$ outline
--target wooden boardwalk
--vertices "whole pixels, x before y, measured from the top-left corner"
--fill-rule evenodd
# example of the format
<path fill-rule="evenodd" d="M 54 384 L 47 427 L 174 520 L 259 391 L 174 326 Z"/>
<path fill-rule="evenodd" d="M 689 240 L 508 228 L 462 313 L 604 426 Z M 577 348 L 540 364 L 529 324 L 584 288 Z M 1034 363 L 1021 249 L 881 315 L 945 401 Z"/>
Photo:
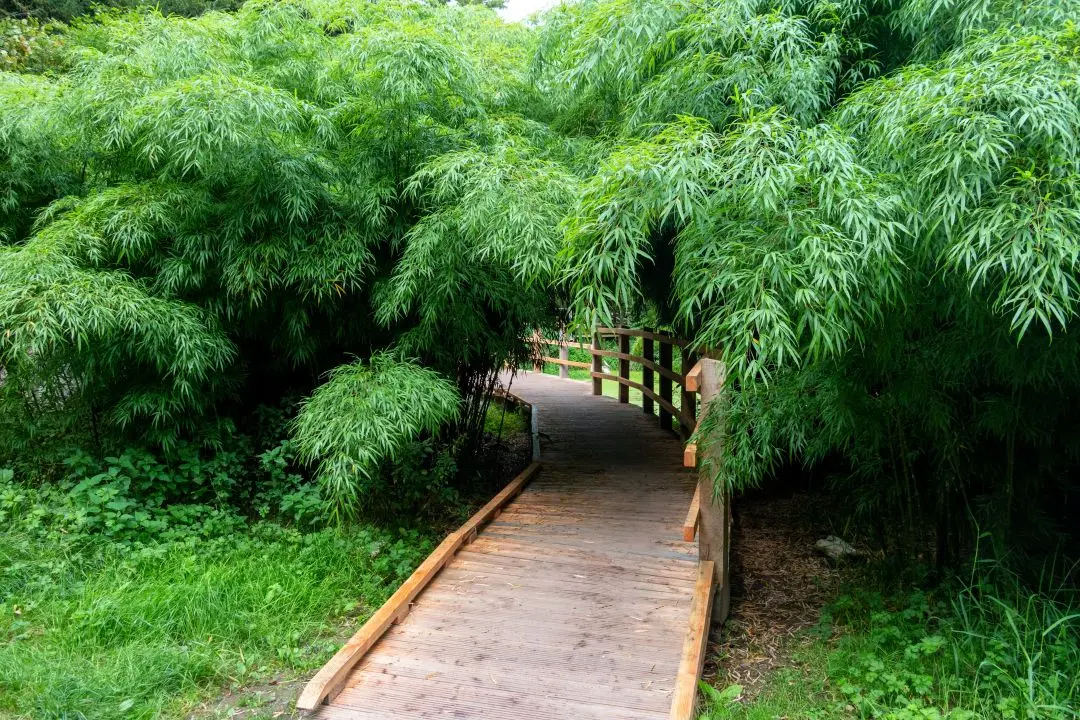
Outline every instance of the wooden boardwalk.
<path fill-rule="evenodd" d="M 346 677 L 342 691 L 315 710 L 315 717 L 330 720 L 385 720 L 405 718 L 483 718 L 513 720 L 668 719 L 671 715 L 677 677 L 685 670 L 688 629 L 708 614 L 693 597 L 700 587 L 697 543 L 683 541 L 683 524 L 695 490 L 696 474 L 683 468 L 680 442 L 639 407 L 591 395 L 589 384 L 529 373 L 515 377 L 510 390 L 538 408 L 542 445 L 542 468 L 523 491 L 484 529 L 455 547 L 431 582 L 414 599 L 406 617 L 386 630 Z M 712 567 L 710 562 L 707 584 L 711 593 Z"/>

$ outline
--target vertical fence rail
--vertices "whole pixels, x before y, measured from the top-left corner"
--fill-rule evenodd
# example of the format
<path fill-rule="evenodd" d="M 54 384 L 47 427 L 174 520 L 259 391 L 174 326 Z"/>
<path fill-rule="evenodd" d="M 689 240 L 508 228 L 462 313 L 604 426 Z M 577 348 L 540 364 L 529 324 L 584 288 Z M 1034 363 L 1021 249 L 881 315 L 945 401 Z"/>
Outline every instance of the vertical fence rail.
<path fill-rule="evenodd" d="M 686 349 L 686 343 L 674 337 L 649 329 L 634 329 L 620 326 L 615 328 L 596 328 L 589 344 L 569 340 L 560 333 L 559 339 L 546 339 L 537 334 L 534 339 L 538 350 L 533 360 L 534 371 L 542 372 L 546 363 L 558 365 L 560 378 L 569 378 L 571 368 L 589 369 L 593 395 L 603 395 L 604 381 L 616 382 L 618 403 L 630 403 L 631 389 L 641 393 L 643 413 L 659 415 L 659 425 L 668 430 L 676 430 L 685 441 L 690 437 L 696 425 L 696 393 L 685 386 L 685 372 L 696 360 L 696 356 Z M 590 359 L 588 363 L 569 359 L 571 346 L 589 351 Z M 632 340 L 641 337 L 641 355 L 631 354 Z M 641 366 L 641 382 L 633 379 L 631 374 L 633 365 Z M 680 350 L 681 370 L 676 372 L 674 348 Z M 557 358 L 543 348 L 558 347 Z M 605 348 L 604 338 L 615 338 L 614 346 L 609 342 Z"/>
<path fill-rule="evenodd" d="M 655 363 L 654 339 L 650 336 L 653 332 L 652 328 L 644 328 L 644 332 L 649 333 L 642 338 L 642 357 L 650 363 Z M 642 384 L 651 392 L 655 392 L 654 372 L 651 366 L 643 363 L 642 370 Z M 654 401 L 649 393 L 643 393 L 643 399 L 642 404 L 644 413 L 648 415 L 654 415 Z"/>
<path fill-rule="evenodd" d="M 697 401 L 696 393 L 686 386 L 684 374 L 684 381 L 682 385 L 681 406 L 684 413 L 688 416 L 696 419 L 697 415 L 696 409 Z M 681 355 L 681 363 L 684 373 L 688 370 L 694 367 L 697 360 L 696 355 L 685 347 L 680 349 Z M 681 427 L 681 435 L 684 442 L 688 441 L 696 426 L 696 422 L 694 426 L 688 427 L 685 423 Z"/>
<path fill-rule="evenodd" d="M 660 347 L 660 364 L 661 368 L 671 371 L 673 368 L 673 354 L 671 344 L 662 343 Z M 661 399 L 666 401 L 670 404 L 673 398 L 672 393 L 672 379 L 667 375 L 662 372 L 659 382 Z M 661 427 L 666 430 L 671 430 L 673 417 L 671 413 L 662 406 L 659 413 L 659 422 Z"/>
<path fill-rule="evenodd" d="M 592 340 L 592 356 L 591 361 L 592 365 L 591 369 L 593 386 L 592 393 L 595 397 L 603 395 L 603 383 L 601 375 L 603 374 L 603 359 L 599 352 L 601 349 L 599 334 L 594 333 Z"/>
<path fill-rule="evenodd" d="M 618 334 L 618 338 L 619 354 L 619 379 L 630 381 L 630 336 L 627 334 Z M 628 404 L 630 395 L 630 386 L 620 381 L 618 389 L 618 398 L 620 403 Z"/>

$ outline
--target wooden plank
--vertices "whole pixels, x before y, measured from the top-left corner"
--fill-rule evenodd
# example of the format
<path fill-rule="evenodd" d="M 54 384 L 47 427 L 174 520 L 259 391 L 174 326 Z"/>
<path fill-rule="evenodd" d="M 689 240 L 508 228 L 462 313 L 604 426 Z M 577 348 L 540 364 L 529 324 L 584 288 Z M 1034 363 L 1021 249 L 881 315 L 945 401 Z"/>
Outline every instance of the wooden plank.
<path fill-rule="evenodd" d="M 686 341 L 667 334 L 637 329 L 625 328 L 605 328 L 597 328 L 596 332 L 602 336 L 613 336 L 624 335 L 632 337 L 647 337 L 663 343 L 679 347 L 687 345 Z"/>
<path fill-rule="evenodd" d="M 556 619 L 531 619 L 519 623 L 514 618 L 522 614 L 521 609 L 493 611 L 489 617 L 483 605 L 473 602 L 455 606 L 445 602 L 418 605 L 414 612 L 425 621 L 417 624 L 412 618 L 388 631 L 373 652 L 382 652 L 384 647 L 406 647 L 412 644 L 432 649 L 468 647 L 479 653 L 504 658 L 521 647 L 541 658 L 559 657 L 583 640 L 583 655 L 595 648 L 621 651 L 628 667 L 637 666 L 636 660 L 644 657 L 669 663 L 667 670 L 669 681 L 674 684 L 681 653 L 680 639 L 688 615 L 693 587 L 691 583 L 677 612 L 648 623 L 629 623 L 610 617 L 576 618 L 564 628 Z M 523 611 L 531 617 L 553 614 L 550 609 L 528 607 Z M 366 657 L 360 671 L 366 670 Z"/>
<path fill-rule="evenodd" d="M 701 372 L 701 360 L 699 359 L 690 370 L 686 372 L 684 386 L 689 391 L 696 392 L 700 392 Z"/>
<path fill-rule="evenodd" d="M 399 718 L 484 718 L 490 720 L 550 720 L 554 718 L 574 718 L 578 720 L 641 720 L 645 718 L 664 718 L 662 712 L 647 714 L 613 705 L 594 702 L 586 703 L 504 690 L 499 687 L 497 678 L 487 686 L 466 689 L 440 682 L 437 678 L 419 679 L 386 673 L 373 673 L 363 677 L 362 681 L 342 694 L 339 705 L 364 711 L 387 710 L 396 711 Z"/>
<path fill-rule="evenodd" d="M 591 369 L 591 363 L 579 361 L 574 361 L 566 359 L 547 356 L 540 357 L 543 362 L 564 366 L 586 369 Z"/>
<path fill-rule="evenodd" d="M 684 414 L 670 402 L 665 398 L 656 396 L 651 389 L 647 388 L 641 384 L 631 380 L 623 378 L 619 376 L 606 373 L 593 371 L 591 374 L 595 383 L 597 378 L 613 381 L 638 390 L 644 395 L 648 395 L 670 414 L 678 418 L 681 426 L 688 426 L 693 427 L 696 421 L 691 417 Z"/>
<path fill-rule="evenodd" d="M 685 377 L 675 372 L 641 356 L 634 355 L 627 352 L 614 351 L 602 349 L 594 351 L 603 357 L 622 360 L 627 360 L 641 365 L 645 368 L 665 377 L 677 384 L 682 385 Z"/>
<path fill-rule="evenodd" d="M 573 347 L 586 350 L 590 349 L 589 345 L 583 342 L 544 338 L 542 337 L 535 340 L 536 343 L 543 346 L 552 346 Z"/>
<path fill-rule="evenodd" d="M 468 539 L 475 537 L 475 532 L 492 518 L 494 514 L 516 496 L 540 469 L 540 464 L 534 462 L 514 479 L 488 503 L 476 513 L 458 530 L 450 534 L 381 607 L 365 623 L 304 688 L 297 702 L 298 709 L 313 710 L 326 699 L 331 698 L 341 690 L 350 672 L 393 623 L 400 622 L 410 605 Z"/>
<path fill-rule="evenodd" d="M 570 564 L 583 561 L 590 562 L 597 560 L 599 554 L 577 549 L 553 546 L 537 548 L 534 543 L 523 543 L 519 541 L 507 540 L 492 541 L 480 536 L 469 548 L 470 552 L 485 553 L 534 561 Z M 627 554 L 618 558 L 605 558 L 607 563 L 599 563 L 608 567 L 631 568 L 636 573 L 678 578 L 686 576 L 690 561 L 685 558 L 636 555 Z"/>
<path fill-rule="evenodd" d="M 650 678 L 639 668 L 636 678 L 621 676 L 614 667 L 608 673 L 604 684 L 590 682 L 590 667 L 580 663 L 575 667 L 538 662 L 535 656 L 520 652 L 507 660 L 493 660 L 489 655 L 473 653 L 473 661 L 466 665 L 458 664 L 438 653 L 430 653 L 421 658 L 405 653 L 397 653 L 391 657 L 371 656 L 372 669 L 415 678 L 451 682 L 462 688 L 492 688 L 492 677 L 497 675 L 498 688 L 518 693 L 564 699 L 576 702 L 603 702 L 625 708 L 657 712 L 666 710 L 670 703 L 671 678 Z M 654 680 L 646 690 L 642 677 Z M 511 664 L 517 672 L 507 673 L 506 668 Z M 598 659 L 594 652 L 592 660 L 595 664 Z"/>
<path fill-rule="evenodd" d="M 689 468 L 697 468 L 697 443 L 689 443 L 684 447 L 683 460 L 683 466 Z"/>
<path fill-rule="evenodd" d="M 714 581 L 715 569 L 712 561 L 705 560 L 700 562 L 698 576 L 694 592 L 680 666 L 676 680 L 669 719 L 674 720 L 693 720 L 696 707 L 697 687 L 704 664 L 715 585 Z"/>
<path fill-rule="evenodd" d="M 682 536 L 684 542 L 692 542 L 696 534 L 700 515 L 700 487 L 694 495 L 684 523 Z"/>
<path fill-rule="evenodd" d="M 516 578 L 562 578 L 561 582 L 585 586 L 609 584 L 623 578 L 633 587 L 645 589 L 669 590 L 683 592 L 690 586 L 686 577 L 677 578 L 643 574 L 605 566 L 595 566 L 587 569 L 560 564 L 546 563 L 494 555 L 475 554 L 463 549 L 456 557 L 453 568 L 478 574 L 489 573 L 499 573 L 510 583 L 517 584 Z"/>

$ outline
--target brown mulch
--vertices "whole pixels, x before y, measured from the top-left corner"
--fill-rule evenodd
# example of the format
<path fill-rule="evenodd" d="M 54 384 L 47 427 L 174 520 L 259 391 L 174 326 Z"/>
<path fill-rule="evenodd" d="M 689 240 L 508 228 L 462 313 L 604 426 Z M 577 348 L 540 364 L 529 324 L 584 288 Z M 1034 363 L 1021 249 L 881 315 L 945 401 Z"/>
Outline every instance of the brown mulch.
<path fill-rule="evenodd" d="M 733 508 L 732 577 L 731 609 L 727 622 L 711 639 L 704 678 L 719 689 L 732 684 L 742 685 L 744 698 L 752 698 L 761 690 L 771 670 L 791 664 L 791 654 L 798 645 L 800 633 L 817 624 L 822 609 L 832 596 L 838 579 L 838 573 L 814 551 L 814 543 L 826 533 L 814 529 L 809 519 L 814 501 L 807 495 L 799 493 L 788 497 L 750 495 L 737 499 Z"/>

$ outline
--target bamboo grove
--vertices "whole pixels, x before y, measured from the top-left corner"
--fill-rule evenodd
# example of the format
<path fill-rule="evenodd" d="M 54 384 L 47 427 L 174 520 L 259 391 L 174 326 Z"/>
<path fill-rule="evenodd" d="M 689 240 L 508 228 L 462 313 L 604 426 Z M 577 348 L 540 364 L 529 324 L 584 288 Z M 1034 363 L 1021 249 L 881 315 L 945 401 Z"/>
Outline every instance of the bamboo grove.
<path fill-rule="evenodd" d="M 940 559 L 959 556 L 981 526 L 1016 548 L 1033 547 L 1075 521 L 1080 355 L 1076 334 L 1080 281 L 1080 5 L 1074 0 L 677 0 L 586 0 L 563 4 L 527 26 L 503 24 L 489 8 L 403 1 L 251 0 L 235 12 L 180 19 L 151 11 L 107 12 L 57 31 L 48 64 L 26 62 L 0 76 L 0 340 L 5 453 L 64 437 L 94 444 L 121 437 L 167 450 L 180 441 L 213 445 L 253 406 L 296 391 L 309 396 L 293 425 L 304 458 L 341 506 L 358 503 L 361 483 L 418 434 L 473 435 L 500 367 L 526 359 L 532 328 L 649 319 L 680 333 L 727 363 L 728 399 L 702 426 L 700 440 L 726 446 L 716 488 L 744 488 L 796 466 L 826 478 L 883 537 L 914 538 L 932 530 Z"/>

